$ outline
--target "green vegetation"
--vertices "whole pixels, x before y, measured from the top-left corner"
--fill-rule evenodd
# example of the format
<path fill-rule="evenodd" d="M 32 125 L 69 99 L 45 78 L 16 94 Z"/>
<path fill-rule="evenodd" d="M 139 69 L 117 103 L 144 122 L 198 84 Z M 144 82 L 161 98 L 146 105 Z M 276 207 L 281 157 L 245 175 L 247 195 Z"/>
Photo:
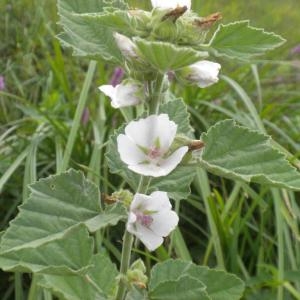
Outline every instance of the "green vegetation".
<path fill-rule="evenodd" d="M 104 63 L 98 63 L 96 68 L 86 59 L 72 57 L 70 50 L 62 49 L 55 36 L 59 31 L 55 1 L 37 0 L 24 0 L 14 1 L 2 0 L 0 4 L 0 41 L 0 74 L 5 79 L 5 89 L 0 92 L 0 231 L 6 229 L 9 221 L 16 215 L 18 205 L 27 199 L 29 193 L 27 185 L 41 178 L 65 169 L 69 166 L 84 171 L 88 178 L 101 186 L 101 192 L 109 194 L 125 184 L 118 176 L 109 174 L 107 164 L 104 159 L 105 141 L 122 123 L 123 118 L 119 111 L 111 108 L 108 100 L 96 88 L 109 81 L 114 69 Z M 192 187 L 192 193 L 186 201 L 176 202 L 176 209 L 181 211 L 179 228 L 173 234 L 166 248 L 160 247 L 153 256 L 146 252 L 136 251 L 144 255 L 147 265 L 173 257 L 192 260 L 201 265 L 224 268 L 245 280 L 247 287 L 244 299 L 287 300 L 300 298 L 300 237 L 299 226 L 300 214 L 299 193 L 231 180 L 220 179 L 199 168 Z M 290 49 L 300 43 L 300 33 L 297 29 L 300 16 L 298 0 L 248 1 L 196 1 L 194 9 L 204 16 L 217 11 L 222 12 L 224 23 L 239 19 L 250 19 L 252 25 L 276 32 L 287 39 L 287 43 L 277 50 L 248 65 L 219 60 L 222 65 L 222 79 L 217 85 L 204 89 L 193 87 L 186 88 L 176 81 L 171 87 L 175 95 L 184 99 L 188 105 L 197 137 L 211 125 L 226 118 L 233 119 L 239 124 L 268 133 L 282 146 L 295 155 L 287 154 L 289 160 L 300 169 L 300 87 L 299 82 L 300 54 L 291 54 Z M 30 284 L 35 278 L 28 275 L 0 272 L 0 296 L 1 300 L 16 299 L 45 299 L 51 299 L 51 295 Z M 115 238 L 121 235 L 114 230 L 105 230 L 103 243 L 117 264 L 120 259 L 121 243 Z M 77 136 L 69 133 L 79 99 L 89 111 L 89 121 L 81 123 Z M 63 151 L 67 145 L 74 142 L 75 147 L 70 157 L 63 160 Z M 141 1 L 129 1 L 133 7 Z"/>

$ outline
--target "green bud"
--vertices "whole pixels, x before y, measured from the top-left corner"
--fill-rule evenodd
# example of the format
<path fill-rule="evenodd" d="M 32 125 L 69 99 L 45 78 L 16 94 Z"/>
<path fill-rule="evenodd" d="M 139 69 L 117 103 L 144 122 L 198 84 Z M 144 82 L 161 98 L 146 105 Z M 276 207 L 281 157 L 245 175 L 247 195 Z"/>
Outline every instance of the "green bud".
<path fill-rule="evenodd" d="M 114 192 L 112 195 L 113 198 L 117 199 L 121 202 L 127 207 L 129 207 L 133 199 L 133 194 L 128 190 L 119 190 L 121 191 Z"/>
<path fill-rule="evenodd" d="M 146 288 L 146 285 L 148 281 L 148 277 L 145 275 L 146 269 L 146 268 L 142 260 L 140 259 L 138 259 L 132 264 L 126 275 L 128 284 L 132 284 L 137 286 L 140 288 Z"/>
<path fill-rule="evenodd" d="M 169 9 L 154 9 L 152 12 L 151 29 L 152 29 L 150 39 L 157 40 L 172 42 L 175 42 L 177 38 L 177 24 L 176 19 L 174 22 L 174 18 L 170 17 L 168 17 L 168 14 L 173 11 Z"/>

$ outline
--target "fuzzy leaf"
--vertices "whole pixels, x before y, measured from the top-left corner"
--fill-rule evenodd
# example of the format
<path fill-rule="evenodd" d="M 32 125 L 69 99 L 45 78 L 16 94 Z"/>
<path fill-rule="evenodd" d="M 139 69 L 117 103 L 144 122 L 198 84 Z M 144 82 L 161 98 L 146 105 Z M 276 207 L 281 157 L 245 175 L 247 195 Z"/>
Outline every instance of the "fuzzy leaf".
<path fill-rule="evenodd" d="M 58 13 L 60 17 L 60 23 L 63 27 L 64 31 L 58 37 L 62 43 L 64 45 L 73 49 L 73 54 L 79 56 L 88 56 L 118 62 L 122 62 L 122 56 L 114 40 L 111 28 L 104 26 L 97 26 L 93 23 L 81 17 L 80 14 L 91 13 L 102 13 L 105 6 L 116 5 L 116 6 L 121 5 L 122 1 L 116 2 L 114 5 L 112 1 L 94 0 L 88 0 L 90 1 L 82 0 L 58 0 Z"/>
<path fill-rule="evenodd" d="M 38 283 L 41 286 L 48 289 L 60 299 L 69 300 L 69 299 L 76 300 L 83 300 L 81 299 L 90 300 L 106 300 L 108 295 L 112 294 L 116 286 L 116 277 L 118 272 L 115 266 L 105 254 L 98 254 L 92 257 L 91 264 L 94 266 L 89 269 L 85 275 L 71 275 L 67 276 L 45 275 L 40 276 Z M 91 284 L 91 280 L 95 285 Z"/>
<path fill-rule="evenodd" d="M 172 299 L 181 300 L 212 300 L 208 295 L 205 290 L 205 286 L 201 282 L 194 278 L 189 276 L 181 276 L 175 280 L 166 280 L 158 285 L 154 290 L 150 291 L 149 295 L 151 300 L 174 300 Z"/>
<path fill-rule="evenodd" d="M 109 206 L 105 211 L 101 211 L 99 204 L 100 198 L 100 194 L 96 185 L 85 179 L 81 172 L 71 170 L 62 174 L 48 177 L 37 182 L 30 186 L 31 194 L 27 201 L 20 207 L 20 211 L 17 217 L 11 222 L 9 227 L 2 237 L 0 248 L 0 253 L 26 248 L 37 247 L 45 243 L 58 239 L 74 226 L 83 223 L 87 226 L 90 232 L 93 232 L 108 225 L 114 225 L 126 216 L 125 208 L 118 206 Z"/>
<path fill-rule="evenodd" d="M 100 13 L 96 13 L 78 14 L 78 18 L 84 20 L 89 24 L 94 27 L 101 27 L 105 26 L 111 28 L 111 30 L 115 31 L 119 33 L 131 36 L 136 36 L 145 35 L 149 30 L 147 26 L 150 20 L 150 13 L 140 10 L 135 10 L 133 14 L 131 11 L 123 10 L 115 10 L 111 12 Z"/>
<path fill-rule="evenodd" d="M 140 55 L 155 68 L 162 72 L 166 72 L 170 70 L 175 70 L 187 66 L 196 62 L 208 56 L 207 52 L 201 52 L 193 50 L 192 48 L 177 46 L 167 42 L 157 42 L 147 41 L 143 39 L 139 38 L 135 38 L 134 40 L 136 44 L 140 51 Z"/>
<path fill-rule="evenodd" d="M 249 21 L 245 20 L 246 21 L 241 21 L 227 24 L 225 25 L 221 24 L 218 28 L 211 40 L 209 46 L 213 48 L 213 53 L 218 56 L 225 56 L 236 59 L 247 60 L 255 56 L 261 55 L 265 53 L 266 51 L 271 50 L 282 45 L 285 41 L 282 37 L 273 33 L 266 32 L 262 29 L 253 27 L 249 25 Z"/>
<path fill-rule="evenodd" d="M 237 300 L 241 298 L 244 290 L 244 285 L 242 281 L 234 275 L 225 272 L 220 270 L 214 270 L 193 264 L 192 262 L 180 260 L 169 260 L 158 264 L 151 270 L 151 278 L 149 284 L 149 291 L 155 291 L 162 284 L 167 281 L 175 282 L 179 278 L 187 276 L 198 281 L 198 285 L 204 287 L 205 291 L 209 297 L 206 299 L 217 300 Z M 186 299 L 190 299 L 186 294 Z"/>
<path fill-rule="evenodd" d="M 85 226 L 82 224 L 66 232 L 54 241 L 46 242 L 46 243 L 13 251 L 7 251 L 4 253 L 0 254 L 0 268 L 6 271 L 29 272 L 55 274 L 59 274 L 63 275 L 68 274 L 72 274 L 85 272 L 88 267 L 90 267 L 90 262 L 93 252 L 93 240 L 89 236 L 88 232 Z"/>
<path fill-rule="evenodd" d="M 187 106 L 185 104 L 182 99 L 177 99 L 169 101 L 160 107 L 159 112 L 168 114 L 170 117 L 170 119 L 178 125 L 177 134 L 181 134 L 186 136 L 193 137 L 193 134 L 194 130 L 190 125 L 190 116 L 187 110 Z"/>
<path fill-rule="evenodd" d="M 231 120 L 226 120 L 218 123 L 209 129 L 207 133 L 202 134 L 201 139 L 205 144 L 203 151 L 200 156 L 200 165 L 212 173 L 221 176 L 232 179 L 243 180 L 247 182 L 253 182 L 296 190 L 300 190 L 300 174 L 295 168 L 290 165 L 283 154 L 272 148 L 269 137 L 245 127 L 238 126 Z"/>

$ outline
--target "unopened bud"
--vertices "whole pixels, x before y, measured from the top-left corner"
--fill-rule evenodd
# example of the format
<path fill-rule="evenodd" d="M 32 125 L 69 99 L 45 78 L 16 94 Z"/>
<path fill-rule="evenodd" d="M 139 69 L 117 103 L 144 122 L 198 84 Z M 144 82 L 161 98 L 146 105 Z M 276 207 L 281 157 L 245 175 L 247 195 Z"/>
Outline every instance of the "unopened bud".
<path fill-rule="evenodd" d="M 184 80 L 186 83 L 195 84 L 202 88 L 208 87 L 209 86 L 219 81 L 218 75 L 221 68 L 221 65 L 217 63 L 208 61 L 207 60 L 203 60 L 193 64 L 178 71 L 176 74 L 179 78 Z"/>
<path fill-rule="evenodd" d="M 137 48 L 136 46 L 131 39 L 124 35 L 123 35 L 116 32 L 113 34 L 118 47 L 125 58 L 130 59 L 138 59 Z"/>

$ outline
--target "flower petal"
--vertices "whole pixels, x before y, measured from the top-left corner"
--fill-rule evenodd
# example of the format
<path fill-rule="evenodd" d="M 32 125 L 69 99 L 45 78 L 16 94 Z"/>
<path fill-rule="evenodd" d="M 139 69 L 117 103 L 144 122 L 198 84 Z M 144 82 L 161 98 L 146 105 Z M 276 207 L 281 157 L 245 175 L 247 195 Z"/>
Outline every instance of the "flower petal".
<path fill-rule="evenodd" d="M 130 231 L 128 228 L 126 229 L 140 239 L 145 246 L 146 246 L 149 251 L 153 251 L 159 247 L 163 242 L 163 240 L 162 236 L 159 236 L 155 234 L 152 230 L 140 224 L 136 223 L 136 231 Z"/>
<path fill-rule="evenodd" d="M 115 87 L 114 87 L 111 85 L 101 85 L 100 87 L 99 85 L 99 90 L 104 93 L 104 94 L 112 99 L 115 97 L 115 93 L 116 93 Z"/>
<path fill-rule="evenodd" d="M 167 211 L 171 210 L 172 207 L 167 194 L 166 192 L 159 191 L 155 191 L 150 194 L 151 201 L 148 201 L 146 204 L 145 208 L 150 211 Z"/>
<path fill-rule="evenodd" d="M 164 169 L 164 171 L 168 174 L 176 168 L 176 167 L 181 161 L 184 156 L 188 151 L 188 147 L 186 146 L 185 146 L 178 149 L 174 152 L 167 158 L 161 163 L 160 167 Z"/>
<path fill-rule="evenodd" d="M 128 224 L 132 224 L 136 222 L 137 218 L 135 214 L 131 212 L 130 211 L 128 218 Z"/>
<path fill-rule="evenodd" d="M 167 169 L 163 168 L 163 167 L 152 164 L 148 163 L 150 164 L 144 164 L 128 165 L 128 168 L 133 171 L 137 173 L 145 176 L 149 176 L 156 177 L 165 176 L 169 174 L 172 170 L 170 171 Z"/>
<path fill-rule="evenodd" d="M 127 83 L 129 84 L 122 84 L 122 83 L 116 86 L 116 88 L 115 102 L 118 106 L 119 107 L 124 107 L 138 104 L 140 103 L 140 99 L 137 94 L 139 87 L 137 84 Z"/>
<path fill-rule="evenodd" d="M 178 224 L 179 219 L 177 214 L 176 213 L 176 212 L 169 210 L 171 211 L 162 211 L 152 215 L 153 221 L 151 225 L 150 224 L 150 229 L 157 235 L 164 237 L 168 236 L 176 227 Z"/>
<path fill-rule="evenodd" d="M 149 203 L 150 203 L 152 199 L 151 200 L 151 196 L 146 195 L 137 193 L 138 194 L 135 194 L 130 206 L 130 211 L 137 210 L 143 211 L 141 210 L 147 209 L 148 202 Z"/>
<path fill-rule="evenodd" d="M 125 135 L 124 134 L 120 134 L 117 138 L 117 148 L 120 155 L 122 161 L 129 165 L 133 164 L 137 164 L 146 159 L 146 155 L 137 147 L 135 143 L 133 143 L 131 139 Z"/>
<path fill-rule="evenodd" d="M 209 86 L 215 83 L 219 80 L 218 75 L 221 68 L 221 65 L 217 63 L 205 60 L 203 60 L 189 66 L 188 68 L 190 68 L 191 72 L 190 76 L 190 80 L 195 81 L 195 82 L 199 87 L 204 88 Z"/>
<path fill-rule="evenodd" d="M 150 115 L 149 117 L 142 119 L 137 120 L 139 121 L 133 121 L 128 124 L 125 129 L 125 133 L 134 141 L 139 145 L 148 148 L 152 147 L 155 143 L 156 139 L 159 137 L 162 148 L 167 149 L 171 144 L 176 134 L 177 126 L 174 122 L 169 120 L 168 114 L 161 114 L 159 115 Z"/>
<path fill-rule="evenodd" d="M 137 46 L 133 43 L 131 39 L 124 35 L 123 35 L 116 32 L 113 35 L 115 39 L 117 45 L 123 55 L 127 58 L 134 58 L 134 59 L 138 58 L 137 51 L 136 53 Z"/>

